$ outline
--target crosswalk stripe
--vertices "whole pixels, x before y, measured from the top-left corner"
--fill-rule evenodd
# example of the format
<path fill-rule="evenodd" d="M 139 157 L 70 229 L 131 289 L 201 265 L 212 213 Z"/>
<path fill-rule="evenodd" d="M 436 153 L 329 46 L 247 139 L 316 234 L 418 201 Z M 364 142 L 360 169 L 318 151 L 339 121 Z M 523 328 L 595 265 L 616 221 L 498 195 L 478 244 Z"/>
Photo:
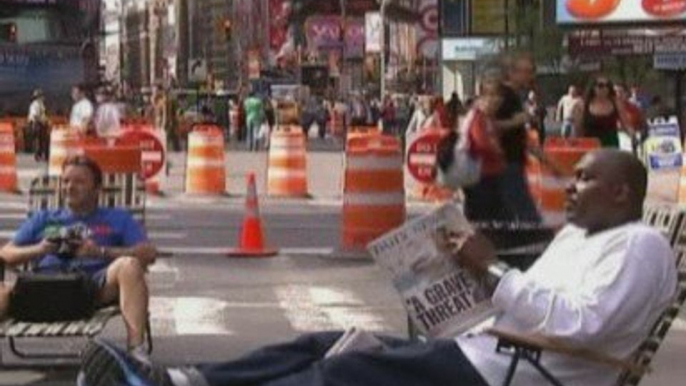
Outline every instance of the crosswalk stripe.
<path fill-rule="evenodd" d="M 234 246 L 216 247 L 192 247 L 194 246 L 182 247 L 176 246 L 170 247 L 158 246 L 161 251 L 178 255 L 190 254 L 195 255 L 222 255 L 226 254 L 228 250 L 236 248 Z M 284 255 L 331 255 L 335 249 L 327 247 L 297 247 L 295 248 L 283 248 L 279 249 L 279 254 Z"/>
<path fill-rule="evenodd" d="M 274 290 L 280 305 L 294 330 L 303 332 L 308 331 L 318 331 L 336 329 L 344 329 L 354 326 L 360 326 L 370 331 L 384 331 L 387 327 L 383 318 L 375 314 L 375 310 L 370 308 L 351 291 L 339 288 L 303 285 L 288 285 L 284 286 L 277 286 Z"/>
<path fill-rule="evenodd" d="M 200 297 L 166 297 L 152 296 L 150 300 L 150 309 L 152 328 L 156 336 L 199 335 L 234 335 L 235 332 L 227 328 L 224 316 L 228 304 L 221 299 Z"/>

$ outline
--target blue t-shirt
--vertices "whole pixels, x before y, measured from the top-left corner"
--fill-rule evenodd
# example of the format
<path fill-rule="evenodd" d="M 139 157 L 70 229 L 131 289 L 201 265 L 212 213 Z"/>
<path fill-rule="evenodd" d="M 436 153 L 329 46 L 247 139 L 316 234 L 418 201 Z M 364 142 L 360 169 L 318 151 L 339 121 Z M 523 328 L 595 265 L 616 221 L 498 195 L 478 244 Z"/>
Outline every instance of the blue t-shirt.
<path fill-rule="evenodd" d="M 99 208 L 85 216 L 76 216 L 70 210 L 66 209 L 38 211 L 21 225 L 13 239 L 13 243 L 18 246 L 25 246 L 37 244 L 47 236 L 64 227 L 84 226 L 88 231 L 89 236 L 98 246 L 111 247 L 129 247 L 147 241 L 147 237 L 141 226 L 131 215 L 128 211 L 116 208 Z M 99 256 L 68 259 L 60 258 L 53 254 L 48 254 L 39 260 L 37 269 L 41 271 L 76 268 L 91 273 L 98 271 L 106 267 L 113 260 L 100 258 Z"/>

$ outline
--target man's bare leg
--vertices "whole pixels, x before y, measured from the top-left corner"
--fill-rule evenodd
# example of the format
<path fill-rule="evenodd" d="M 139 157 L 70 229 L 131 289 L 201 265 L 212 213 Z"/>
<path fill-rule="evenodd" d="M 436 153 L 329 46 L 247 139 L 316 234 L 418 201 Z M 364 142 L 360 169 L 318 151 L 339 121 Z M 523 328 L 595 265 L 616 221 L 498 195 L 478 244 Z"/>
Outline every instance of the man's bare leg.
<path fill-rule="evenodd" d="M 127 332 L 127 345 L 129 349 L 142 345 L 144 341 L 145 327 L 148 316 L 148 308 L 149 296 L 147 284 L 145 280 L 145 270 L 137 259 L 130 257 L 119 257 L 108 267 L 106 275 L 106 282 L 100 293 L 100 301 L 105 304 L 118 299 Z"/>
<path fill-rule="evenodd" d="M 11 287 L 4 284 L 0 283 L 0 320 L 4 319 L 8 315 L 9 309 L 9 302 Z"/>

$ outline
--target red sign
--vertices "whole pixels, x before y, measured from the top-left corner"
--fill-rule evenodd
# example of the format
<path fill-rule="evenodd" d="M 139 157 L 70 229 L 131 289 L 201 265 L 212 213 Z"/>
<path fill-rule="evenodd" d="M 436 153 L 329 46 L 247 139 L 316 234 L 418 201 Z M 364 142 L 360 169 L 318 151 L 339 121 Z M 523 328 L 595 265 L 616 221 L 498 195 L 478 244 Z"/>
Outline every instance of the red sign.
<path fill-rule="evenodd" d="M 429 184 L 434 182 L 433 172 L 434 172 L 437 150 L 439 142 L 444 135 L 443 132 L 433 130 L 426 133 L 421 134 L 413 140 L 408 149 L 407 162 L 407 166 L 411 176 L 419 182 Z"/>
<path fill-rule="evenodd" d="M 125 131 L 120 140 L 125 143 L 137 144 L 141 149 L 141 172 L 143 179 L 147 180 L 155 176 L 161 171 L 165 164 L 165 154 L 164 147 L 159 138 L 153 133 L 149 131 L 135 130 Z"/>
<path fill-rule="evenodd" d="M 682 0 L 643 0 L 642 5 L 646 12 L 654 16 L 661 17 L 675 17 L 686 11 L 686 1 Z"/>

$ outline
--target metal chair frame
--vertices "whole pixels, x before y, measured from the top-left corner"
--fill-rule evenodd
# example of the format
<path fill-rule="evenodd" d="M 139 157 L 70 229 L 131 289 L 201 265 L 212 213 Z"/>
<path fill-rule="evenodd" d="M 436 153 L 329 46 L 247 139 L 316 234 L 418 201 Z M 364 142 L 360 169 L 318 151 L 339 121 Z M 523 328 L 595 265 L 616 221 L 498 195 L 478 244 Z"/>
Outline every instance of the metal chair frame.
<path fill-rule="evenodd" d="M 78 357 L 78 353 L 64 352 L 29 352 L 20 348 L 17 341 L 22 338 L 28 338 L 43 337 L 48 338 L 83 337 L 90 338 L 97 335 L 103 330 L 110 319 L 121 313 L 117 305 L 100 308 L 90 319 L 74 321 L 46 323 L 32 323 L 17 321 L 10 319 L 0 323 L 0 337 L 7 337 L 9 341 L 9 347 L 13 354 L 22 359 L 69 359 Z M 145 226 L 145 201 L 146 195 L 144 183 L 137 174 L 114 174 L 103 175 L 103 184 L 98 204 L 102 207 L 119 207 L 128 209 L 136 220 Z M 57 176 L 42 175 L 35 178 L 31 181 L 28 200 L 28 216 L 37 211 L 60 208 L 64 203 L 61 186 L 61 179 Z M 148 315 L 145 328 L 146 342 L 148 353 L 153 351 L 153 342 L 150 315 Z M 0 258 L 0 282 L 5 280 L 5 266 Z M 28 265 L 22 269 L 32 269 Z"/>

